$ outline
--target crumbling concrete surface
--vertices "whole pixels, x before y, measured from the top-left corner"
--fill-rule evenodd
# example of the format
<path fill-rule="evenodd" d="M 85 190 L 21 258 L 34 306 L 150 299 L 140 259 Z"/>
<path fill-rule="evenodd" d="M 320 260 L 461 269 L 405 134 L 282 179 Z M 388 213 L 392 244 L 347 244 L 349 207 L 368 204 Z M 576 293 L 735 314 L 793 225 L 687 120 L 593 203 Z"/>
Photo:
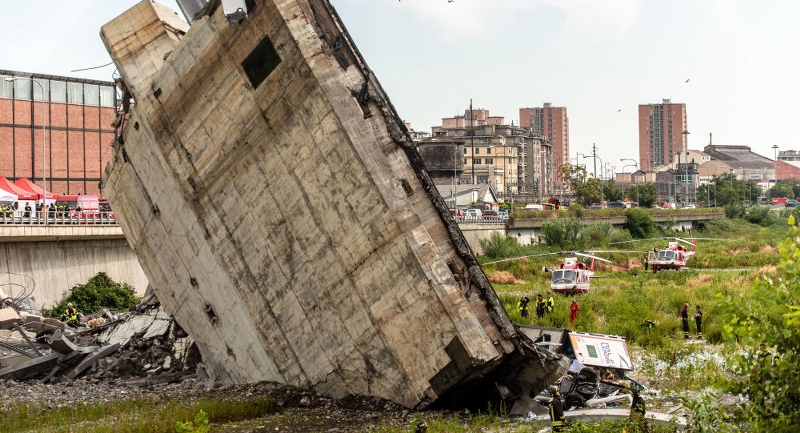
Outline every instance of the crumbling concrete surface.
<path fill-rule="evenodd" d="M 254 0 L 244 22 L 230 26 L 216 1 L 188 27 L 170 9 L 145 0 L 102 27 L 101 36 L 121 75 L 122 109 L 115 123 L 120 127 L 104 177 L 105 191 L 161 303 L 197 343 L 210 378 L 226 383 L 252 383 L 267 380 L 313 389 L 329 396 L 359 394 L 385 398 L 410 408 L 423 408 L 434 402 L 465 404 L 471 399 L 496 400 L 534 394 L 566 371 L 567 360 L 533 344 L 510 320 L 430 178 L 403 123 L 327 0 Z"/>
<path fill-rule="evenodd" d="M 81 378 L 93 383 L 113 381 L 119 384 L 137 385 L 167 383 L 197 378 L 199 366 L 201 382 L 208 377 L 203 373 L 200 355 L 192 339 L 157 305 L 150 305 L 139 311 L 115 315 L 107 311 L 108 318 L 100 326 L 54 327 L 41 331 L 44 322 L 40 316 L 22 313 L 18 316 L 28 318 L 29 322 L 6 323 L 0 329 L 0 380 L 31 381 L 53 383 Z M 3 315 L 11 315 L 6 310 L 0 310 Z"/>

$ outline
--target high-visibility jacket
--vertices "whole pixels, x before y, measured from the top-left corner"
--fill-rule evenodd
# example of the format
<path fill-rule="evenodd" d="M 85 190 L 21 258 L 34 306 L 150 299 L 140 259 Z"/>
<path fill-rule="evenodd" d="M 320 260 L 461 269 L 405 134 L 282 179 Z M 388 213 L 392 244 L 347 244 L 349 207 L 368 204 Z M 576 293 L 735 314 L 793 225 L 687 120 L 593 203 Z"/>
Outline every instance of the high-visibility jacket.
<path fill-rule="evenodd" d="M 566 425 L 566 419 L 563 410 L 562 403 L 558 397 L 554 397 L 549 405 L 551 422 L 553 427 L 562 427 Z"/>

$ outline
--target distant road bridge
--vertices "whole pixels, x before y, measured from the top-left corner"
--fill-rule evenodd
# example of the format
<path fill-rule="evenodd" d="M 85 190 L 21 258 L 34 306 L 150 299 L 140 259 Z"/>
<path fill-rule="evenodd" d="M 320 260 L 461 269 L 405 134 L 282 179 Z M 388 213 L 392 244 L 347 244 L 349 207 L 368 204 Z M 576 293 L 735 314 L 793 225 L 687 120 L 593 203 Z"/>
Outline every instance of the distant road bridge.
<path fill-rule="evenodd" d="M 0 288 L 7 296 L 18 296 L 25 293 L 33 297 L 40 307 L 51 308 L 75 285 L 84 284 L 100 271 L 106 272 L 113 280 L 133 286 L 140 297 L 145 293 L 148 282 L 134 252 L 130 247 L 120 226 L 116 224 L 0 224 Z"/>
<path fill-rule="evenodd" d="M 519 244 L 524 245 L 534 244 L 540 242 L 541 230 L 544 223 L 551 218 L 511 219 L 506 220 L 493 217 L 478 219 L 461 219 L 458 224 L 473 251 L 477 254 L 481 254 L 480 240 L 489 238 L 492 232 L 499 232 L 503 235 L 516 238 Z M 676 230 L 690 229 L 694 223 L 724 217 L 724 211 L 718 208 L 692 212 L 656 211 L 651 213 L 655 222 L 669 227 Z M 616 228 L 622 228 L 626 221 L 625 214 L 609 216 L 596 216 L 590 211 L 585 213 L 581 219 L 584 225 L 607 222 Z M 552 217 L 557 217 L 558 213 L 551 213 Z"/>

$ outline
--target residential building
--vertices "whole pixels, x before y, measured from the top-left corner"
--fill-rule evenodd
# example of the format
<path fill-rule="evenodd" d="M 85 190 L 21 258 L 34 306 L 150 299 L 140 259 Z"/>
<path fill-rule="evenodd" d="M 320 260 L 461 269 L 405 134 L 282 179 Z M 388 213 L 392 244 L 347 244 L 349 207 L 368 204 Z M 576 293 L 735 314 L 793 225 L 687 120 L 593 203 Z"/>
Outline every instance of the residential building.
<path fill-rule="evenodd" d="M 566 107 L 554 107 L 549 103 L 544 103 L 542 107 L 524 108 L 519 108 L 519 126 L 529 128 L 534 136 L 544 137 L 550 146 L 551 152 L 551 166 L 554 171 L 550 176 L 553 182 L 553 187 L 560 190 L 566 187 L 561 180 L 560 167 L 569 163 L 569 121 Z"/>
<path fill-rule="evenodd" d="M 0 174 L 13 181 L 24 177 L 41 186 L 44 177 L 46 181 L 46 191 L 58 194 L 72 194 L 85 193 L 102 195 L 101 177 L 110 153 L 110 147 L 116 135 L 111 125 L 114 118 L 117 99 L 114 83 L 57 76 L 0 70 Z"/>
<path fill-rule="evenodd" d="M 688 138 L 686 104 L 673 103 L 668 99 L 663 99 L 661 104 L 639 105 L 639 163 L 641 170 L 645 171 L 675 162 L 679 153 L 684 154 L 688 146 Z"/>
<path fill-rule="evenodd" d="M 433 140 L 440 140 L 444 137 L 463 141 L 464 171 L 460 174 L 458 183 L 463 185 L 478 184 L 488 184 L 504 200 L 532 201 L 536 199 L 549 196 L 552 186 L 552 167 L 550 163 L 550 146 L 543 138 L 532 135 L 530 129 L 506 124 L 502 116 L 490 116 L 487 109 L 477 109 L 471 111 L 466 109 L 465 114 L 442 119 L 442 125 L 432 128 Z"/>

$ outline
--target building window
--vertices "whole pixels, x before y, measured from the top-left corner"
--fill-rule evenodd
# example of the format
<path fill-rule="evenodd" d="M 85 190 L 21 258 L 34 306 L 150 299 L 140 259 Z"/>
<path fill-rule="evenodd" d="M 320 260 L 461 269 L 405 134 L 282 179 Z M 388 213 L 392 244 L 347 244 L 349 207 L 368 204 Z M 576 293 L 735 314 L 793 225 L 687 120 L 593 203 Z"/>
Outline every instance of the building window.
<path fill-rule="evenodd" d="M 84 87 L 84 105 L 93 106 L 99 106 L 99 86 L 95 85 L 85 84 Z"/>
<path fill-rule="evenodd" d="M 9 98 L 9 99 L 13 97 L 13 86 L 14 82 L 5 80 L 6 77 L 0 77 L 0 97 L 5 98 Z"/>
<path fill-rule="evenodd" d="M 111 107 L 111 108 L 115 107 L 116 97 L 114 87 L 108 86 L 100 86 L 100 106 L 105 107 Z"/>
<path fill-rule="evenodd" d="M 49 101 L 48 93 L 49 95 L 49 81 L 44 79 L 33 79 L 37 84 L 33 84 L 34 100 L 37 101 Z"/>
<path fill-rule="evenodd" d="M 60 81 L 50 81 L 50 101 L 56 103 L 66 103 L 66 82 Z"/>
<path fill-rule="evenodd" d="M 480 148 L 476 148 L 475 151 L 476 156 L 478 154 L 480 154 Z"/>
<path fill-rule="evenodd" d="M 22 79 L 18 78 L 13 81 L 14 89 L 14 93 L 15 99 L 22 100 L 31 100 L 31 80 L 27 79 Z"/>
<path fill-rule="evenodd" d="M 490 165 L 493 164 L 493 159 L 491 158 L 486 158 L 484 162 L 486 165 Z"/>
<path fill-rule="evenodd" d="M 68 85 L 68 103 L 73 104 L 78 104 L 83 105 L 83 83 L 74 83 L 70 82 Z"/>
<path fill-rule="evenodd" d="M 487 147 L 487 152 L 485 153 L 490 154 L 492 153 L 492 149 L 490 146 L 488 149 Z"/>
<path fill-rule="evenodd" d="M 475 165 L 480 165 L 481 161 L 481 159 L 479 158 L 475 158 L 472 160 L 472 164 Z"/>

